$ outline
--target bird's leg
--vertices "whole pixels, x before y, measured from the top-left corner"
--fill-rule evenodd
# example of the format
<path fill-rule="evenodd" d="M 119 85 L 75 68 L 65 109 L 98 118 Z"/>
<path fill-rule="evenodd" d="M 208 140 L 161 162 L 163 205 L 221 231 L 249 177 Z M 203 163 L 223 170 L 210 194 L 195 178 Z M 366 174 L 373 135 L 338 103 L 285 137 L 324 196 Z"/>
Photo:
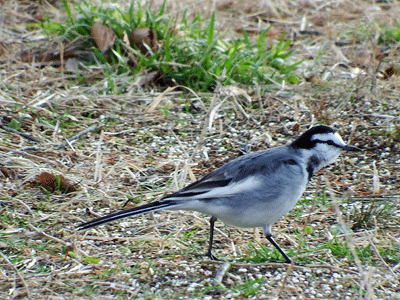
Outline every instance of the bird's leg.
<path fill-rule="evenodd" d="M 206 255 L 212 260 L 220 260 L 212 254 L 213 235 L 214 233 L 214 224 L 217 219 L 216 217 L 212 216 L 210 220 L 210 230 L 209 247 Z"/>
<path fill-rule="evenodd" d="M 271 234 L 267 232 L 266 237 L 278 251 L 282 254 L 286 261 L 286 263 L 290 264 L 292 261 L 284 252 L 280 247 L 273 239 Z"/>

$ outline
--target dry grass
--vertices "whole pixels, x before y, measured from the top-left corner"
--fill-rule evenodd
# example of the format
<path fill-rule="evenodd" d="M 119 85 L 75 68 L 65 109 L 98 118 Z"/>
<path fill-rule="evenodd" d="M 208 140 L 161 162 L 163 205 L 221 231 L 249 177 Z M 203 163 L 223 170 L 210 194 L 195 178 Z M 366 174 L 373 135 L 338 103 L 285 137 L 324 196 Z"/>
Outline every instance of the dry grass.
<path fill-rule="evenodd" d="M 49 41 L 39 31 L 30 31 L 24 26 L 46 14 L 55 19 L 64 17 L 60 1 L 3 1 L 0 16 L 0 107 L 1 111 L 0 144 L 0 211 L 0 298 L 97 299 L 132 298 L 157 299 L 188 298 L 321 299 L 396 299 L 399 293 L 400 261 L 399 193 L 400 163 L 400 80 L 396 74 L 385 80 L 377 78 L 377 71 L 385 69 L 399 61 L 398 45 L 392 45 L 382 62 L 375 59 L 380 25 L 394 25 L 400 11 L 399 3 L 369 4 L 364 1 L 345 1 L 326 4 L 319 1 L 283 1 L 253 5 L 240 0 L 223 2 L 201 1 L 203 15 L 210 14 L 216 7 L 218 25 L 222 33 L 234 34 L 238 28 L 266 28 L 265 20 L 273 21 L 270 42 L 284 30 L 295 40 L 296 59 L 307 58 L 298 72 L 302 83 L 292 86 L 247 87 L 254 106 L 249 106 L 238 97 L 247 119 L 228 93 L 196 94 L 177 89 L 165 94 L 154 113 L 146 112 L 163 90 L 141 90 L 131 84 L 120 96 L 106 93 L 107 80 L 101 67 L 86 68 L 85 81 L 55 65 L 41 66 L 22 62 L 19 52 Z M 299 134 L 292 126 L 299 123 L 302 131 L 314 123 L 325 123 L 337 128 L 346 141 L 363 149 L 362 155 L 343 156 L 339 162 L 317 175 L 298 206 L 274 226 L 276 240 L 301 264 L 293 266 L 275 263 L 253 263 L 254 253 L 249 244 L 266 244 L 257 230 L 243 230 L 217 223 L 215 254 L 233 263 L 221 273 L 217 272 L 220 265 L 199 256 L 205 252 L 208 236 L 208 218 L 193 212 L 162 212 L 116 222 L 83 232 L 75 231 L 76 224 L 122 207 L 130 197 L 133 202 L 147 202 L 179 188 L 239 155 L 240 143 L 250 143 L 252 151 L 287 143 Z M 76 192 L 65 194 L 60 190 L 49 193 L 31 182 L 42 172 L 62 175 L 79 188 Z M 189 13 L 195 13 L 199 5 L 190 0 L 167 3 L 167 12 L 175 16 L 189 6 Z M 214 120 L 210 122 L 210 111 L 225 99 Z M 18 129 L 13 131 L 8 128 L 11 120 L 20 120 L 24 117 Z M 224 288 L 212 288 L 217 273 Z M 127 82 L 130 77 L 113 77 L 115 84 Z M 300 34 L 299 29 L 317 31 L 322 34 Z M 65 140 L 79 133 L 83 133 L 78 139 Z M 311 26 L 300 29 L 302 22 Z M 326 200 L 326 193 L 336 196 Z"/>

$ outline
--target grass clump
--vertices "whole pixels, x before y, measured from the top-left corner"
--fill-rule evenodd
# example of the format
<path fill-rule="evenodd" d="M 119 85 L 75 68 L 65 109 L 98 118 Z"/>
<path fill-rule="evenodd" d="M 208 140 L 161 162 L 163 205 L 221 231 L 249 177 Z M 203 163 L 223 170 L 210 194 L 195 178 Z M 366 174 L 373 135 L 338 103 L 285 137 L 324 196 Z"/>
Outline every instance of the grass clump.
<path fill-rule="evenodd" d="M 252 244 L 254 243 L 249 242 L 249 252 L 246 256 L 241 259 L 244 261 L 254 263 L 278 262 L 283 262 L 284 260 L 283 256 L 282 256 L 276 248 L 268 242 L 266 242 L 266 245 L 262 244 L 258 244 L 259 248 Z M 294 255 L 293 250 L 291 249 L 284 249 L 285 253 L 290 257 Z"/>
<path fill-rule="evenodd" d="M 386 202 L 376 198 L 367 199 L 360 199 L 360 201 L 353 202 L 349 199 L 345 205 L 347 219 L 352 223 L 352 230 L 357 231 L 373 228 L 377 225 L 377 220 L 384 226 L 385 222 L 392 220 L 395 214 L 396 204 L 394 203 L 386 203 Z"/>
<path fill-rule="evenodd" d="M 254 295 L 261 289 L 262 285 L 266 280 L 265 278 L 259 278 L 261 279 L 252 280 L 248 280 L 242 284 L 238 284 L 237 286 L 233 288 L 233 291 L 235 291 L 241 295 L 242 296 L 246 297 L 252 295 Z"/>
<path fill-rule="evenodd" d="M 380 26 L 380 27 L 382 31 L 380 35 L 378 40 L 379 44 L 389 45 L 396 44 L 400 41 L 400 24 L 396 24 L 396 26 Z"/>
<path fill-rule="evenodd" d="M 84 37 L 90 37 L 91 28 L 97 21 L 112 29 L 117 37 L 113 46 L 107 55 L 99 51 L 92 39 L 87 38 L 83 46 L 93 51 L 87 64 L 101 63 L 106 66 L 106 75 L 127 73 L 137 75 L 152 71 L 158 71 L 164 81 L 187 86 L 198 91 L 212 91 L 219 81 L 222 85 L 235 84 L 252 85 L 256 83 L 261 85 L 285 81 L 292 83 L 297 83 L 298 79 L 293 72 L 302 61 L 292 62 L 290 58 L 294 50 L 290 48 L 291 40 L 285 40 L 284 33 L 277 44 L 271 48 L 266 44 L 266 33 L 268 29 L 261 31 L 257 40 L 251 40 L 244 29 L 241 37 L 220 38 L 215 27 L 215 14 L 208 20 L 204 20 L 198 14 L 193 20 L 189 21 L 185 12 L 179 22 L 164 16 L 165 2 L 157 12 L 153 12 L 148 6 L 143 7 L 137 2 L 133 1 L 126 12 L 116 7 L 105 7 L 94 6 L 86 1 L 75 2 L 72 5 L 63 0 L 65 10 L 68 16 L 64 23 L 54 22 L 48 19 L 41 23 L 30 24 L 32 27 L 39 26 L 49 35 L 53 37 L 59 37 L 69 41 Z M 155 31 L 157 40 L 160 46 L 157 51 L 150 51 L 150 55 L 143 54 L 126 42 L 126 38 L 132 30 L 140 27 Z M 136 56 L 135 65 L 130 64 L 130 57 Z M 110 89 L 114 91 L 115 87 L 111 84 Z"/>

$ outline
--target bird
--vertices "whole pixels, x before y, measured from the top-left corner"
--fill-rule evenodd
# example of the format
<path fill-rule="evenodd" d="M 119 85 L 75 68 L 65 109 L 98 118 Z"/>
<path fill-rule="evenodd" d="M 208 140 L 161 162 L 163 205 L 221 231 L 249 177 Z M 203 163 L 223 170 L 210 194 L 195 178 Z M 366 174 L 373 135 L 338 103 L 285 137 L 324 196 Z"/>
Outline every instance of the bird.
<path fill-rule="evenodd" d="M 214 231 L 214 224 L 218 219 L 228 224 L 243 228 L 253 228 L 262 227 L 266 238 L 280 253 L 284 257 L 286 264 L 293 262 L 275 241 L 272 237 L 272 225 L 293 208 L 302 195 L 315 172 L 334 162 L 343 151 L 361 151 L 361 149 L 346 144 L 338 133 L 330 127 L 323 125 L 317 125 L 307 130 L 291 143 L 286 145 L 261 150 L 241 156 L 223 165 L 202 178 L 175 192 L 150 203 L 115 212 L 105 216 L 77 225 L 79 230 L 90 228 L 108 222 L 135 215 L 162 210 L 182 210 L 197 211 L 211 216 L 210 221 L 210 232 L 207 255 L 212 260 L 220 260 L 212 254 Z"/>

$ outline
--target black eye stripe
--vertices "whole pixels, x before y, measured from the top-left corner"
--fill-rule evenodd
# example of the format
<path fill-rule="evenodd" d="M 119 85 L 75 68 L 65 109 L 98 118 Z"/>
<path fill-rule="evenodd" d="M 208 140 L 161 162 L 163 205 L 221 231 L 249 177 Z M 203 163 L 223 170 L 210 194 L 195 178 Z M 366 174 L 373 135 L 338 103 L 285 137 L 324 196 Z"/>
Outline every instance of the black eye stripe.
<path fill-rule="evenodd" d="M 335 143 L 331 140 L 325 141 L 317 139 L 316 139 L 312 141 L 316 144 L 317 143 L 322 143 L 337 147 L 338 148 L 342 148 L 342 146 Z"/>

